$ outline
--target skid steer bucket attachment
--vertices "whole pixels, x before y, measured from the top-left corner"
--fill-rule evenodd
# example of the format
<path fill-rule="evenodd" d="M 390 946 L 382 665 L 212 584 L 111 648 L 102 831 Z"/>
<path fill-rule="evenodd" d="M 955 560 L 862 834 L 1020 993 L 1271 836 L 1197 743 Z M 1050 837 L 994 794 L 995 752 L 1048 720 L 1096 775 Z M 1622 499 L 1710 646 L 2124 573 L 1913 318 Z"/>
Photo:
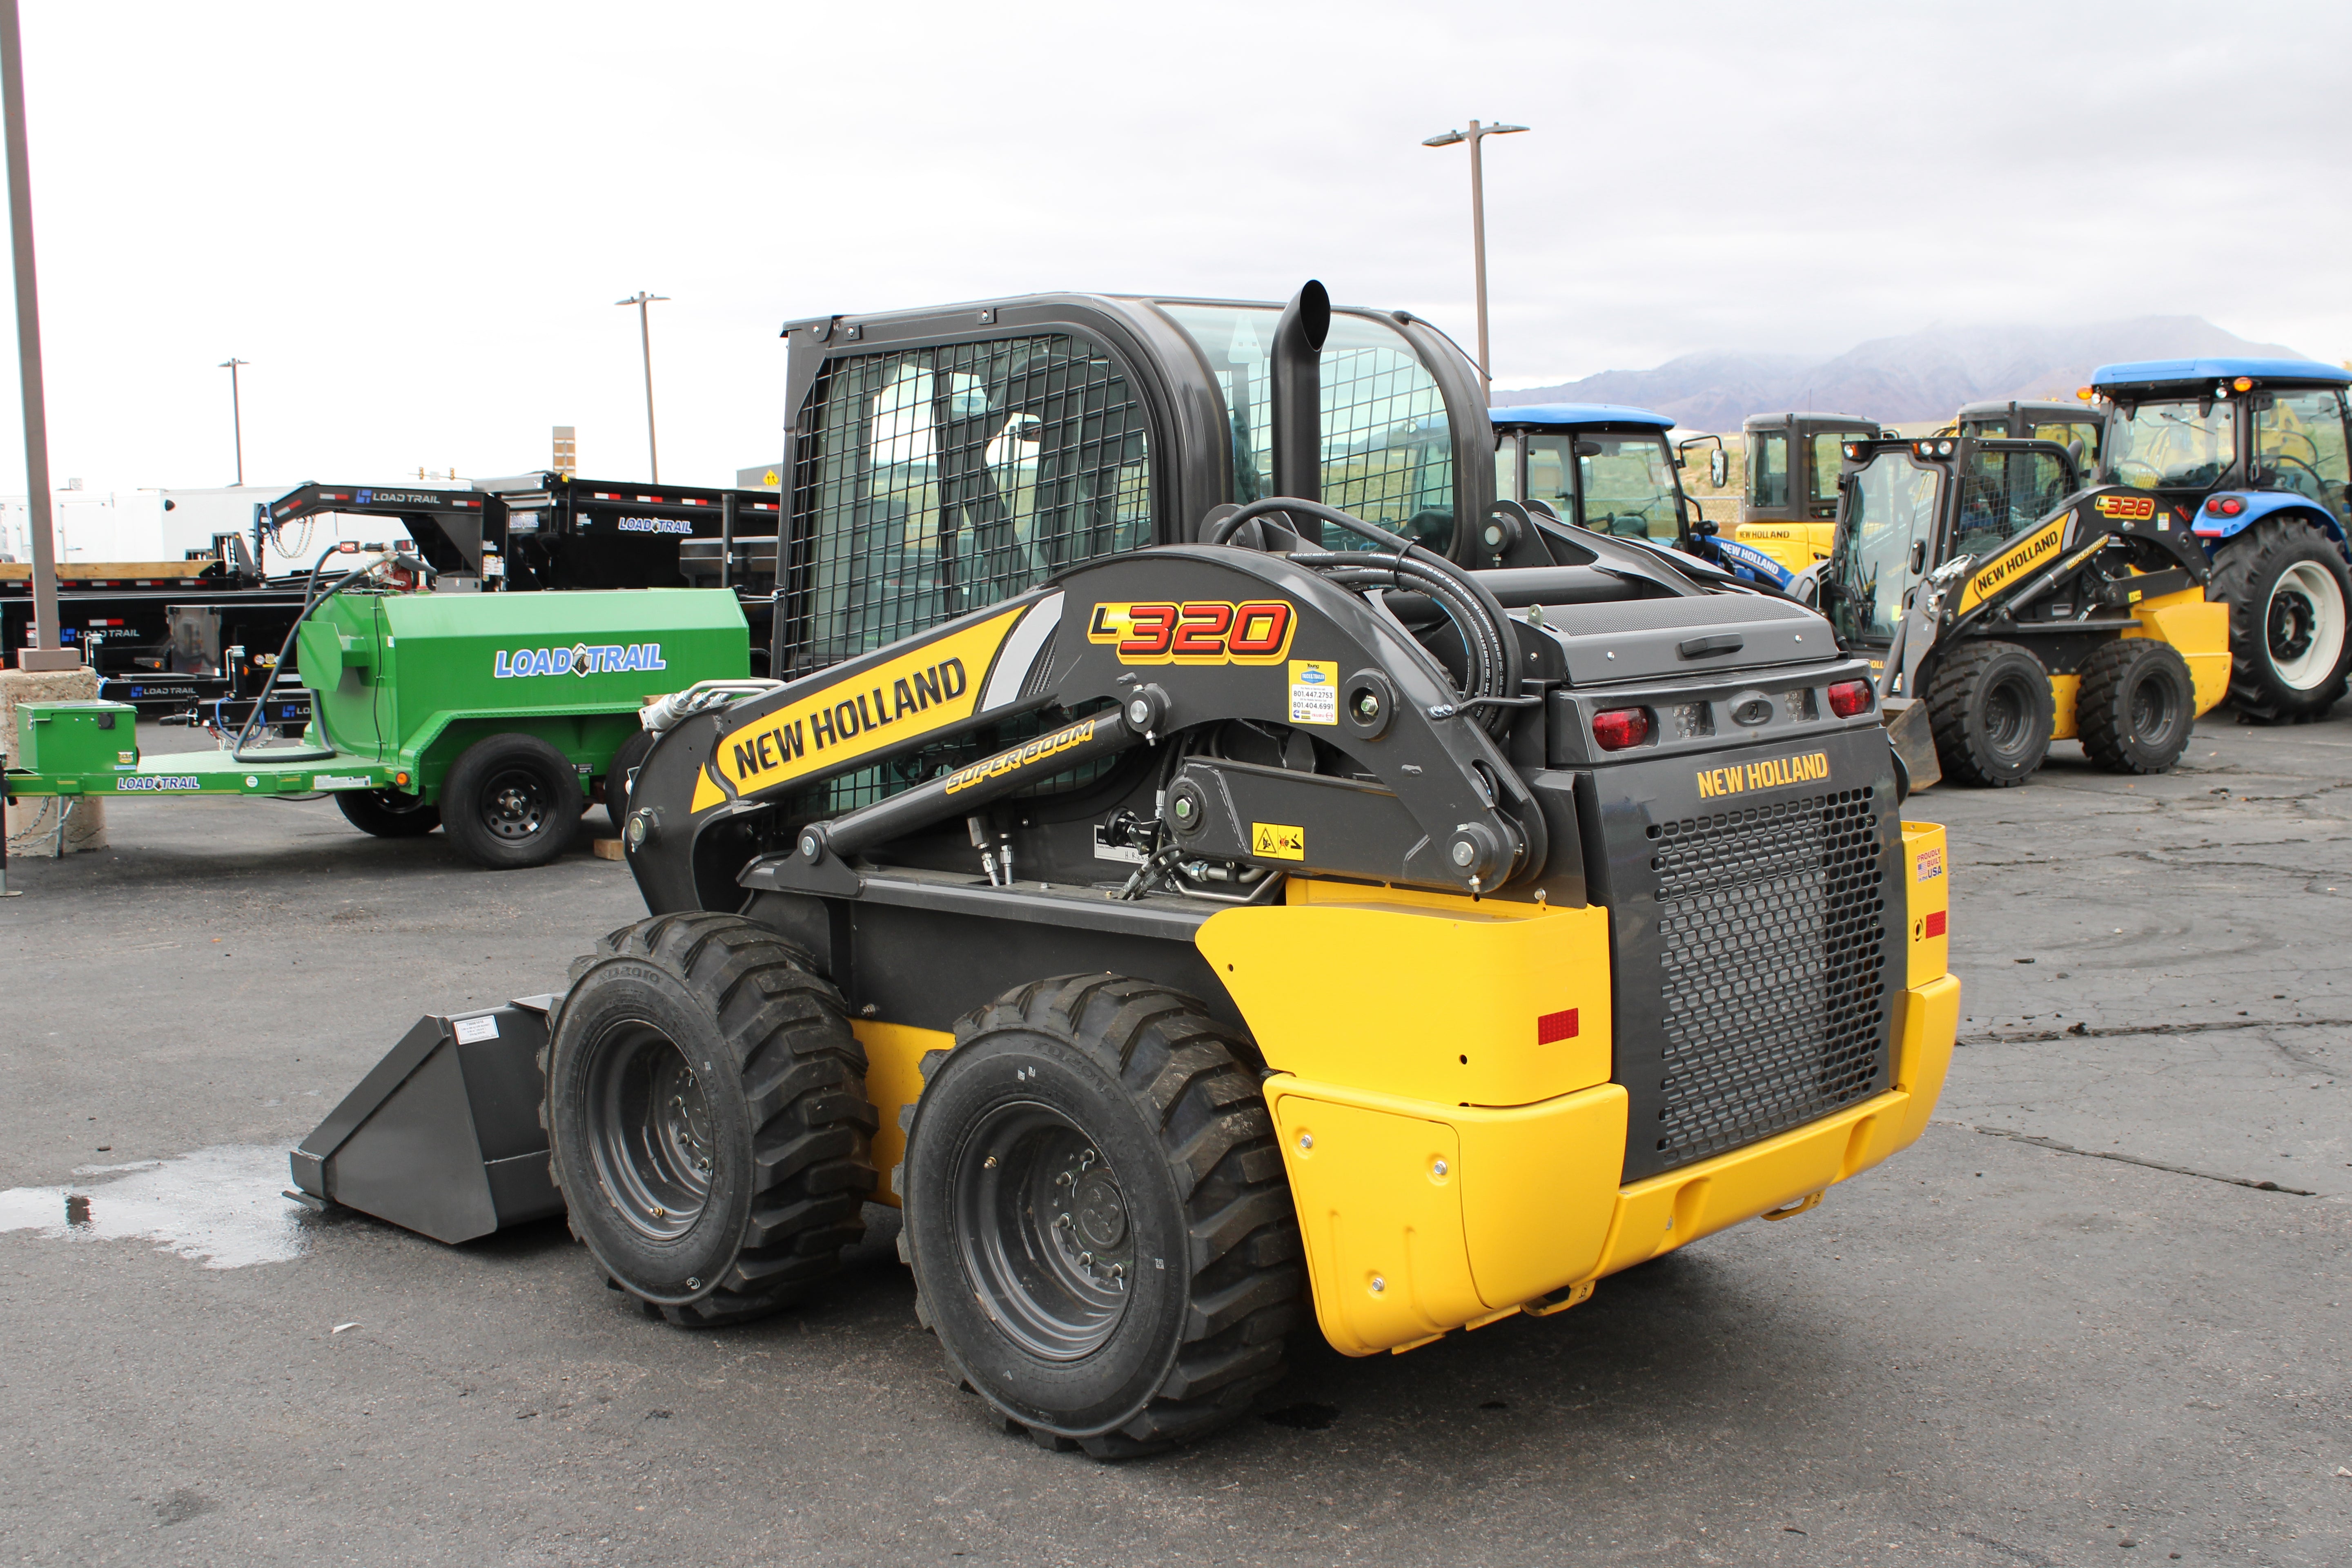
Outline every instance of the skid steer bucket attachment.
<path fill-rule="evenodd" d="M 539 1055 L 547 1039 L 547 1014 L 557 996 L 527 997 L 493 1009 L 422 1018 L 290 1155 L 294 1198 L 319 1209 L 336 1203 L 453 1245 L 489 1234 L 504 1226 L 562 1213 L 565 1205 L 550 1175 L 547 1137 L 538 1115 L 543 1091 Z"/>

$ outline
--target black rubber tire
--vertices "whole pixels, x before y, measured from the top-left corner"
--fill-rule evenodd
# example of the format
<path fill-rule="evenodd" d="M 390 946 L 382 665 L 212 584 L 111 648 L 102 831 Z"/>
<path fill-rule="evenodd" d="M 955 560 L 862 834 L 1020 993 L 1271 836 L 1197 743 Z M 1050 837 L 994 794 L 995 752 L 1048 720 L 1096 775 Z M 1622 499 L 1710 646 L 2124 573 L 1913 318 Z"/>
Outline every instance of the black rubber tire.
<path fill-rule="evenodd" d="M 2054 701 L 2047 671 L 2033 653 L 2013 643 L 1971 640 L 1949 650 L 1927 684 L 1928 717 L 1944 773 L 1958 782 L 1989 787 L 2010 787 L 2024 783 L 2045 761 L 2054 725 Z"/>
<path fill-rule="evenodd" d="M 614 837 L 624 835 L 629 807 L 627 800 L 630 773 L 642 764 L 656 738 L 641 729 L 629 736 L 615 751 L 610 762 L 604 784 L 604 809 Z"/>
<path fill-rule="evenodd" d="M 2076 696 L 2076 730 L 2086 755 L 2099 767 L 2114 773 L 2149 774 L 2169 771 L 2186 749 L 2195 724 L 2195 681 L 2185 658 L 2174 647 L 2149 637 L 2121 637 L 2095 650 L 2083 664 Z"/>
<path fill-rule="evenodd" d="M 901 1247 L 916 1276 L 919 1319 L 937 1335 L 951 1374 L 1042 1446 L 1122 1459 L 1198 1438 L 1236 1418 L 1284 1370 L 1284 1338 L 1305 1316 L 1301 1237 L 1276 1136 L 1244 1041 L 1191 998 L 1152 983 L 1098 973 L 1030 983 L 957 1022 L 957 1044 L 929 1078 L 912 1121 L 901 1188 L 906 1215 Z M 1072 1164 L 1070 1212 L 1035 1234 L 1009 1237 L 988 1215 L 1034 1227 L 1055 1186 L 1019 1181 L 1030 1163 L 1022 1151 L 1055 1148 L 1066 1128 L 1101 1164 Z M 1046 1353 L 1028 1302 L 1055 1292 L 1066 1302 L 1092 1294 L 1105 1316 Z M 1006 1293 L 1005 1269 L 1045 1279 L 1041 1291 Z M 1135 1265 L 1115 1282 L 1084 1245 Z M 1022 1117 L 1045 1130 L 1007 1131 Z"/>
<path fill-rule="evenodd" d="M 452 767 L 441 794 L 442 826 L 462 852 L 478 864 L 495 870 L 522 868 L 551 862 L 575 841 L 584 804 L 575 767 L 550 743 L 533 735 L 509 732 L 488 736 L 466 750 Z"/>
<path fill-rule="evenodd" d="M 424 802 L 420 796 L 388 789 L 337 792 L 334 797 L 339 810 L 353 826 L 377 837 L 405 838 L 427 835 L 441 823 L 438 806 Z"/>
<path fill-rule="evenodd" d="M 2347 669 L 2352 667 L 2352 637 L 2343 619 L 2352 609 L 2352 575 L 2336 544 L 2306 521 L 2272 516 L 2257 521 L 2221 548 L 2214 559 L 2207 596 L 2230 605 L 2232 704 L 2241 716 L 2257 722 L 2306 722 L 2323 716 L 2347 691 Z M 2294 600 L 2309 601 L 2300 594 L 2280 595 L 2282 578 L 2300 569 L 2300 574 L 2316 583 L 2332 582 L 2338 600 L 2333 610 L 2343 643 L 2330 668 L 2297 686 L 2280 669 L 2278 648 L 2293 647 L 2297 618 L 2288 612 Z"/>
<path fill-rule="evenodd" d="M 551 1167 L 575 1233 L 590 1248 L 610 1281 L 677 1325 L 703 1327 L 749 1321 L 791 1304 L 838 1268 L 840 1249 L 862 1237 L 861 1206 L 877 1182 L 869 1142 L 877 1121 L 865 1092 L 866 1060 L 835 988 L 814 973 L 805 955 L 742 916 L 698 913 L 657 916 L 614 932 L 576 963 L 542 1059 Z M 651 1100 L 632 1116 L 635 1063 L 644 1059 L 647 1089 L 664 1083 L 700 1096 L 701 1106 L 655 1127 Z M 683 1152 L 708 1163 L 696 1173 L 665 1156 Z"/>

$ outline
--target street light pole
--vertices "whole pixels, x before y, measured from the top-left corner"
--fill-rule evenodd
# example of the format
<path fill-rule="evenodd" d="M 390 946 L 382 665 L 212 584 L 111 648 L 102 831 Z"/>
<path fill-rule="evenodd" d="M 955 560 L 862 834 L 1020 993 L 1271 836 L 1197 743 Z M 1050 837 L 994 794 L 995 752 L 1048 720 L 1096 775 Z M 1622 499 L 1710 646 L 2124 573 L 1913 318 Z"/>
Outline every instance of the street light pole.
<path fill-rule="evenodd" d="M 241 436 L 241 402 L 238 381 L 238 368 L 250 363 L 233 356 L 231 360 L 223 363 L 218 368 L 229 368 L 232 374 L 233 426 L 236 440 L 236 482 L 240 487 L 244 484 Z"/>
<path fill-rule="evenodd" d="M 1523 132 L 1530 128 L 1507 124 L 1486 125 L 1475 119 L 1469 121 L 1467 132 L 1451 130 L 1423 141 L 1423 146 L 1444 147 L 1467 142 L 1469 148 L 1473 214 L 1477 361 L 1483 380 L 1491 393 L 1486 273 L 1483 203 L 1482 141 L 1486 136 Z"/>
<path fill-rule="evenodd" d="M 35 606 L 34 646 L 16 651 L 17 668 L 26 670 L 68 670 L 80 667 L 80 656 L 60 646 L 53 516 L 46 436 L 46 417 L 36 277 L 18 0 L 0 0 L 0 121 L 4 121 L 18 338 Z"/>
<path fill-rule="evenodd" d="M 641 321 L 641 344 L 643 349 L 647 411 L 649 462 L 653 482 L 658 483 L 658 462 L 656 433 L 653 384 L 651 377 L 648 307 L 650 303 L 667 301 L 668 297 L 653 295 L 641 289 L 635 296 L 614 302 L 619 306 L 635 305 L 639 310 Z"/>

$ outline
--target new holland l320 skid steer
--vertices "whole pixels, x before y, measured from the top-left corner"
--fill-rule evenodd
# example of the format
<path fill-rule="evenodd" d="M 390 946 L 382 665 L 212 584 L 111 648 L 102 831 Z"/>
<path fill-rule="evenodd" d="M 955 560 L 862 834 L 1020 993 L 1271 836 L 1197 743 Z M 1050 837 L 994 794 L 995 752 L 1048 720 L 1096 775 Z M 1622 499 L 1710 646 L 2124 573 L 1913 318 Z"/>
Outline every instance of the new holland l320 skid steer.
<path fill-rule="evenodd" d="M 1795 1215 L 1920 1135 L 1955 1039 L 1943 830 L 1906 822 L 1868 670 L 1811 611 L 1651 547 L 1535 517 L 1488 494 L 1496 448 L 1474 369 L 1409 316 L 1331 310 L 1312 284 L 1286 308 L 1066 295 L 792 325 L 792 460 L 773 681 L 703 683 L 646 710 L 654 742 L 626 794 L 626 855 L 650 912 L 577 961 L 562 994 L 423 1023 L 294 1156 L 301 1188 L 453 1239 L 561 1207 L 610 1282 L 677 1324 L 735 1322 L 821 1292 L 869 1201 L 899 1206 L 919 1313 L 957 1379 L 1043 1445 L 1118 1458 L 1202 1436 L 1246 1409 L 1309 1314 L 1341 1352 L 1365 1355 L 1583 1301 L 1599 1279 L 1746 1219 Z"/>

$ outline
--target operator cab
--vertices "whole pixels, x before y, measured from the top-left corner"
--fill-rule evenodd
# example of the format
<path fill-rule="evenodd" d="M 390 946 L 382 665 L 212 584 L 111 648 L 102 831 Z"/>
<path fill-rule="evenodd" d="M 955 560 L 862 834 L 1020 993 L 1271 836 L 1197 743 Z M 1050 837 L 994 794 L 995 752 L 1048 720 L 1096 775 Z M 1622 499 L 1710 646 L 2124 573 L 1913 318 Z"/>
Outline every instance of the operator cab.
<path fill-rule="evenodd" d="M 2052 442 L 1944 437 L 1910 439 L 1878 437 L 1846 441 L 1840 448 L 1843 468 L 1843 501 L 1823 587 L 1824 608 L 1844 647 L 1879 658 L 1909 605 L 1914 589 L 1943 562 L 1964 554 L 1979 563 L 2054 511 L 2080 487 L 2070 451 Z M 2037 609 L 2043 617 L 2071 616 L 2076 606 L 2045 597 Z"/>
<path fill-rule="evenodd" d="M 2085 398 L 2071 403 L 2053 401 L 1993 401 L 1971 403 L 1962 407 L 1956 417 L 1952 433 L 1969 437 L 2045 440 L 2067 447 L 2081 444 L 2074 453 L 2077 470 L 2089 473 L 2097 461 L 2103 424 L 2099 414 Z"/>
<path fill-rule="evenodd" d="M 1875 439 L 1883 434 L 1878 422 L 1850 415 L 1790 412 L 1749 416 L 1743 424 L 1746 461 L 1746 488 L 1736 537 L 1738 542 L 1767 553 L 1792 574 L 1802 572 L 1829 558 L 1835 531 L 1843 444 L 1853 439 Z"/>
<path fill-rule="evenodd" d="M 1546 510 L 1566 523 L 1603 533 L 1688 551 L 1699 530 L 1698 508 L 1684 495 L 1679 476 L 1681 458 L 1666 439 L 1674 420 L 1648 410 L 1612 405 L 1559 404 L 1489 409 L 1496 437 L 1496 495 Z"/>
<path fill-rule="evenodd" d="M 2091 388 L 2105 408 L 2105 443 L 2098 466 L 2103 481 L 2158 492 L 2208 540 L 2230 537 L 2257 517 L 2296 505 L 2326 511 L 2339 536 L 2347 519 L 2346 394 L 2352 374 L 2315 362 L 2226 358 L 2113 363 L 2095 371 Z"/>

